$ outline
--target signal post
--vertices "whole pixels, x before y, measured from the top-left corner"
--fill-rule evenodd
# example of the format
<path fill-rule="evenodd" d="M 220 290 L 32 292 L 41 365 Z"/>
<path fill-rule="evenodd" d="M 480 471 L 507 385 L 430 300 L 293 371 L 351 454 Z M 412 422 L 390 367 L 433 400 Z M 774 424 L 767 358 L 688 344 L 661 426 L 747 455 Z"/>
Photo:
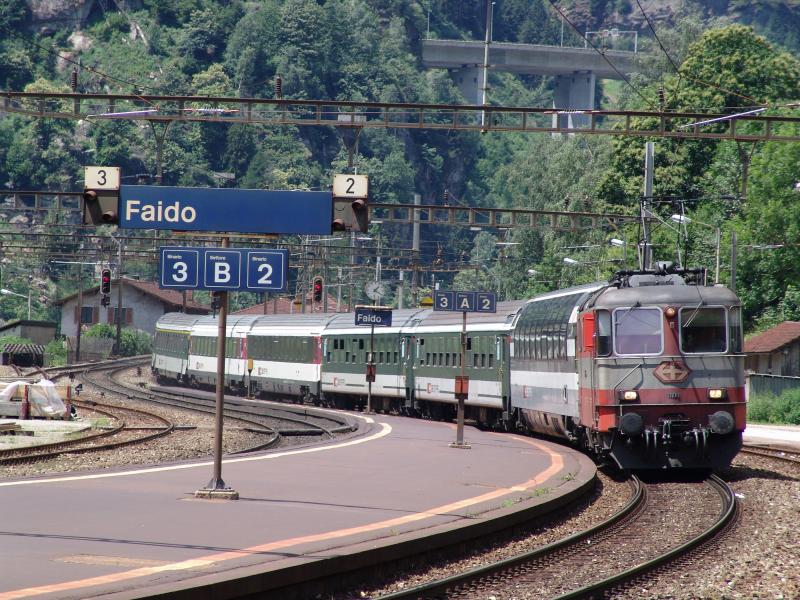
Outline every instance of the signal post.
<path fill-rule="evenodd" d="M 454 386 L 454 395 L 457 402 L 457 422 L 456 441 L 450 444 L 450 447 L 462 449 L 471 449 L 470 445 L 464 441 L 465 404 L 469 394 L 469 377 L 465 375 L 466 365 L 466 353 L 468 342 L 466 325 L 467 325 L 467 312 L 490 313 L 496 313 L 496 296 L 494 292 L 462 291 L 435 291 L 433 305 L 434 311 L 462 311 L 461 352 L 461 374 L 455 377 Z"/>
<path fill-rule="evenodd" d="M 392 323 L 392 311 L 391 307 L 381 306 L 368 306 L 360 305 L 355 307 L 355 326 L 370 326 L 370 344 L 369 355 L 366 367 L 366 379 L 368 386 L 368 390 L 366 412 L 371 414 L 371 388 L 376 376 L 376 369 L 374 361 L 374 332 L 375 326 L 390 327 Z"/>

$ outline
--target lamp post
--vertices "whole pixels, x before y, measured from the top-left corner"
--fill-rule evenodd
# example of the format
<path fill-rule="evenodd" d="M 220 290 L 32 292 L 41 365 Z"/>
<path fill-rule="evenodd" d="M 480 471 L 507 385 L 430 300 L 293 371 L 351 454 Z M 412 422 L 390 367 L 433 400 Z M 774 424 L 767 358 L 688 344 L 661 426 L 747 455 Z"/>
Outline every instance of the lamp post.
<path fill-rule="evenodd" d="M 22 294 L 20 294 L 4 288 L 0 288 L 0 294 L 5 295 L 10 295 L 19 297 L 23 298 L 27 298 L 27 317 L 29 321 L 31 318 L 31 291 L 29 287 L 27 296 Z"/>
<path fill-rule="evenodd" d="M 684 215 L 673 214 L 670 218 L 673 222 L 685 225 L 693 222 L 699 225 L 705 226 L 715 230 L 715 245 L 716 249 L 715 256 L 715 277 L 714 282 L 715 284 L 719 283 L 720 267 L 720 254 L 721 232 L 719 227 L 695 220 Z"/>

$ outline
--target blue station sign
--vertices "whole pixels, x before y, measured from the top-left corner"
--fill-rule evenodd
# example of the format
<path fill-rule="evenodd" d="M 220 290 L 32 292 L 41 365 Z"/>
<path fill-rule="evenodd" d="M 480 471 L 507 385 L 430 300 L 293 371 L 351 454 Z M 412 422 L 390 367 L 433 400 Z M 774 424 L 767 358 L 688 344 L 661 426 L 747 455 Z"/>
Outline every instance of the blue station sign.
<path fill-rule="evenodd" d="M 161 247 L 160 251 L 159 270 L 160 288 L 181 290 L 196 289 L 215 291 L 239 291 L 262 292 L 282 291 L 286 289 L 288 265 L 288 250 L 245 249 L 192 247 Z"/>
<path fill-rule="evenodd" d="M 454 311 L 488 313 L 496 313 L 496 294 L 492 292 L 466 291 L 436 291 L 434 294 L 434 302 L 433 307 L 434 311 Z"/>
<path fill-rule="evenodd" d="M 121 185 L 119 200 L 119 227 L 135 229 L 158 229 L 180 231 L 209 231 L 255 233 L 306 234 L 330 234 L 333 217 L 332 192 L 291 191 L 274 191 L 245 189 L 191 188 L 181 187 Z"/>
<path fill-rule="evenodd" d="M 392 324 L 392 309 L 387 307 L 373 306 L 355 306 L 355 325 L 360 326 L 377 326 L 390 327 Z"/>

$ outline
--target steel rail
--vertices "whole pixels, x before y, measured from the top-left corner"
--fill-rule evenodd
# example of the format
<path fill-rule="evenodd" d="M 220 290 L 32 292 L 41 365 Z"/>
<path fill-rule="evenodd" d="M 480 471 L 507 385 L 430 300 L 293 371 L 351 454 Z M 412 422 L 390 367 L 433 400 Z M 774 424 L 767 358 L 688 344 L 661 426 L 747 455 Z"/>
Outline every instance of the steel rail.
<path fill-rule="evenodd" d="M 706 481 L 719 495 L 722 500 L 723 504 L 717 520 L 708 528 L 688 541 L 651 560 L 646 561 L 625 571 L 568 593 L 557 596 L 554 600 L 574 600 L 585 598 L 599 597 L 603 594 L 625 585 L 683 556 L 712 541 L 734 523 L 738 508 L 736 497 L 731 487 L 723 480 L 715 475 L 711 475 Z"/>
<path fill-rule="evenodd" d="M 795 466 L 800 466 L 800 460 L 797 456 L 800 452 L 797 450 L 793 451 L 769 446 L 748 444 L 739 450 L 742 453 L 768 458 L 791 464 Z M 782 452 L 796 455 L 794 456 L 783 456 L 777 453 Z"/>
<path fill-rule="evenodd" d="M 117 448 L 149 441 L 173 433 L 175 425 L 171 421 L 154 413 L 147 411 L 101 403 L 90 403 L 74 402 L 75 405 L 98 412 L 116 420 L 120 421 L 120 425 L 106 431 L 88 435 L 72 440 L 35 445 L 22 448 L 10 449 L 0 452 L 0 463 L 5 465 L 26 463 L 53 458 L 62 454 L 80 454 Z M 160 422 L 164 425 L 152 433 L 126 440 L 112 441 L 92 446 L 81 446 L 92 441 L 118 435 L 128 430 L 124 421 L 110 409 L 135 413 Z"/>
<path fill-rule="evenodd" d="M 480 581 L 537 561 L 552 559 L 563 550 L 576 546 L 586 538 L 602 534 L 609 534 L 621 526 L 638 516 L 647 504 L 647 489 L 636 476 L 631 476 L 629 482 L 632 492 L 631 497 L 625 506 L 603 522 L 592 527 L 531 551 L 502 560 L 439 580 L 404 590 L 380 596 L 378 600 L 393 600 L 417 598 L 431 599 L 436 598 L 448 598 L 451 593 Z"/>
<path fill-rule="evenodd" d="M 162 401 L 157 401 L 151 393 L 144 393 L 139 389 L 114 380 L 114 375 L 121 370 L 129 368 L 131 365 L 124 365 L 117 368 L 112 367 L 107 379 L 115 385 L 104 384 L 95 380 L 90 380 L 91 384 L 113 393 L 119 393 L 121 389 L 129 399 L 137 399 L 147 402 L 153 402 L 170 406 L 177 406 L 164 396 Z M 228 414 L 227 408 L 225 415 L 247 425 L 247 431 L 269 436 L 266 441 L 258 443 L 252 446 L 229 453 L 231 454 L 239 454 L 257 451 L 273 446 L 281 439 L 281 432 L 257 421 Z M 214 413 L 215 409 L 205 409 L 201 407 L 181 405 L 177 407 L 204 413 Z"/>

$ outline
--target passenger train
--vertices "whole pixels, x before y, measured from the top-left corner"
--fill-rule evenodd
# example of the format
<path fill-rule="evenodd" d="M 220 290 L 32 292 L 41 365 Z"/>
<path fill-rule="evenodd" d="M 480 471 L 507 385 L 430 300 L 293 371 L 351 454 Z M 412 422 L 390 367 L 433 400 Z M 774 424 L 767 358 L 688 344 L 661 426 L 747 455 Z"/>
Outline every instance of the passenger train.
<path fill-rule="evenodd" d="M 478 426 L 534 432 L 564 438 L 626 469 L 712 469 L 727 466 L 740 448 L 746 418 L 740 301 L 728 287 L 703 285 L 704 271 L 662 267 L 655 271 L 620 271 L 612 280 L 543 294 L 525 301 L 499 302 L 496 314 L 470 313 L 467 324 L 465 374 L 470 378 L 465 417 Z M 367 395 L 366 368 L 370 346 L 370 328 L 356 327 L 352 313 L 228 316 L 224 385 L 231 390 L 344 408 L 364 407 Z M 456 409 L 455 376 L 461 374 L 461 313 L 421 309 L 394 310 L 391 327 L 375 328 L 373 347 L 376 378 L 372 386 L 372 409 L 437 419 L 454 419 Z M 174 381 L 193 386 L 216 385 L 217 318 L 168 313 L 157 321 L 152 368 L 159 381 Z"/>

